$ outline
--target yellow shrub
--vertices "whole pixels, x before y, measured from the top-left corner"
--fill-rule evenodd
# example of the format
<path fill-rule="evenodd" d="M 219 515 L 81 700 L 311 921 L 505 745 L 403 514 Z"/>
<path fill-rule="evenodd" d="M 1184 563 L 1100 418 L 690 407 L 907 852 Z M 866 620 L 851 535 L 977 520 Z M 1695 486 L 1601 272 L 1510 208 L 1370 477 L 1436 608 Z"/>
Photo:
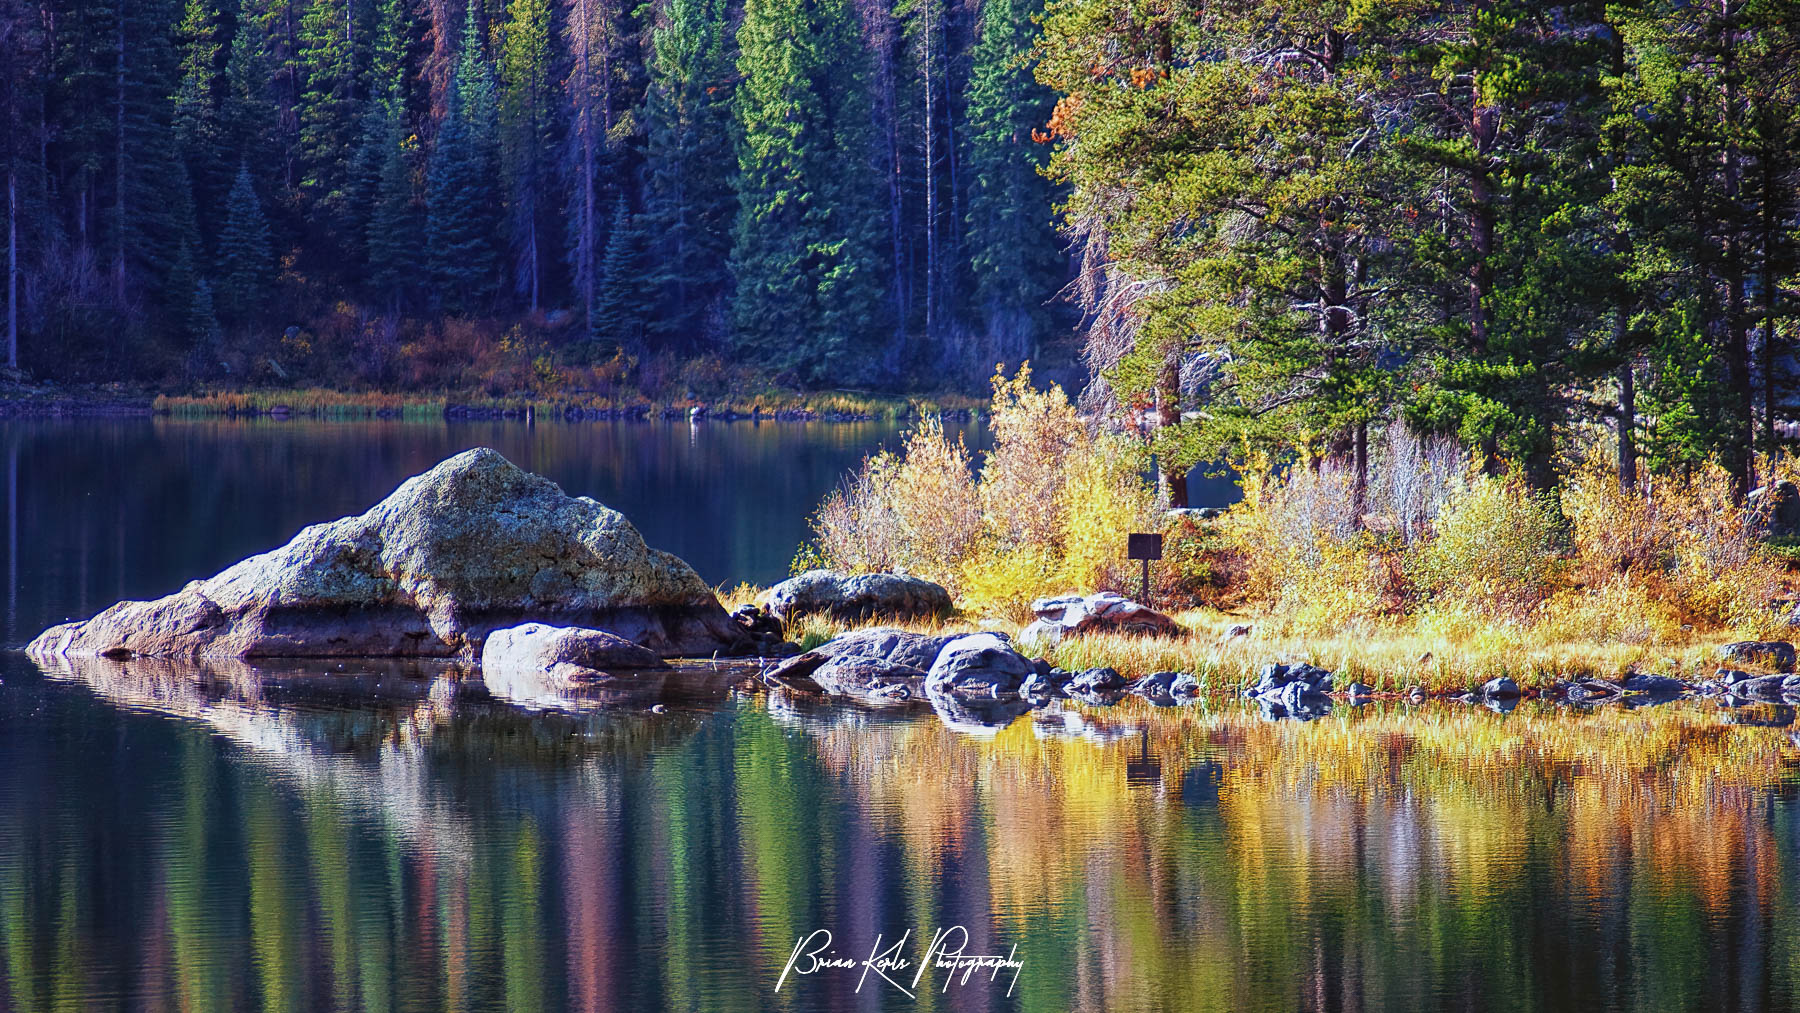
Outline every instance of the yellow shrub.
<path fill-rule="evenodd" d="M 1155 530 L 1156 496 L 1137 469 L 1130 448 L 1116 437 L 1082 441 L 1081 447 L 1064 462 L 1067 475 L 1058 504 L 1063 557 L 1061 571 L 1062 583 L 1074 591 L 1102 588 L 1124 590 L 1131 585 L 1133 564 L 1127 559 L 1128 533 Z"/>
<path fill-rule="evenodd" d="M 1059 582 L 1061 559 L 1047 547 L 1021 546 L 1008 551 L 995 551 L 990 545 L 986 551 L 971 554 L 963 563 L 959 574 L 960 602 L 965 611 L 1022 623 L 1032 619 L 1030 601 L 1063 590 Z"/>
<path fill-rule="evenodd" d="M 980 499 L 985 526 L 1000 545 L 1055 546 L 1062 529 L 1058 513 L 1071 458 L 1087 441 L 1086 427 L 1059 386 L 1040 393 L 1031 387 L 1029 364 L 1024 364 L 1010 381 L 1000 372 L 992 380 L 994 392 L 990 420 L 994 443 L 981 468 Z"/>
<path fill-rule="evenodd" d="M 1435 537 L 1416 550 L 1413 567 L 1419 585 L 1439 601 L 1464 606 L 1495 617 L 1521 618 L 1529 615 L 1561 586 L 1566 565 L 1559 551 L 1559 520 L 1547 497 L 1531 493 L 1514 480 L 1481 475 L 1466 481 L 1450 498 L 1436 520 Z"/>

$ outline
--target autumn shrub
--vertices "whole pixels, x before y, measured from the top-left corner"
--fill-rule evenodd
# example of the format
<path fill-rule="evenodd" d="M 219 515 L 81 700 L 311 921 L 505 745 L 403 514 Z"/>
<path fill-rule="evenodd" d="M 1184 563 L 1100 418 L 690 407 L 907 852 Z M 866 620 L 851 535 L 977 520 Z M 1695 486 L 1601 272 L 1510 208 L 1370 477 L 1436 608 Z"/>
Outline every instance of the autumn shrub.
<path fill-rule="evenodd" d="M 980 529 L 982 517 L 969 454 L 960 436 L 953 441 L 946 436 L 939 420 L 927 417 L 907 437 L 900 453 L 882 452 L 865 459 L 861 470 L 827 498 L 812 518 L 814 541 L 798 565 L 818 564 L 850 572 L 906 571 L 956 588 L 960 581 L 960 567 Z"/>
<path fill-rule="evenodd" d="M 1137 447 L 1118 436 L 1090 433 L 1059 386 L 1041 392 L 1031 386 L 1028 366 L 1013 377 L 996 376 L 990 421 L 995 445 L 983 456 L 977 477 L 961 439 L 949 441 L 936 421 L 927 417 L 898 453 L 875 454 L 823 504 L 813 518 L 814 539 L 797 560 L 796 566 L 822 565 L 854 572 L 902 569 L 945 584 L 969 611 L 1018 619 L 1029 617 L 1029 602 L 1050 593 L 1125 588 L 1133 570 L 1126 559 L 1127 533 L 1155 529 L 1156 495 L 1140 471 Z"/>
<path fill-rule="evenodd" d="M 1577 469 L 1564 485 L 1562 509 L 1569 518 L 1581 582 L 1593 588 L 1622 583 L 1636 589 L 1641 598 L 1671 605 L 1680 622 L 1704 629 L 1740 626 L 1753 630 L 1768 622 L 1768 602 L 1784 593 L 1785 567 L 1762 538 L 1764 521 L 1757 504 L 1737 504 L 1728 472 L 1712 464 L 1677 476 L 1643 474 L 1631 488 L 1623 488 L 1612 471 L 1596 461 Z"/>
<path fill-rule="evenodd" d="M 1483 475 L 1467 478 L 1441 507 L 1430 538 L 1415 548 L 1411 563 L 1418 587 L 1436 604 L 1469 609 L 1479 615 L 1503 619 L 1525 619 L 1561 587 L 1568 566 L 1562 547 L 1562 525 L 1553 499 L 1530 491 L 1515 478 Z"/>

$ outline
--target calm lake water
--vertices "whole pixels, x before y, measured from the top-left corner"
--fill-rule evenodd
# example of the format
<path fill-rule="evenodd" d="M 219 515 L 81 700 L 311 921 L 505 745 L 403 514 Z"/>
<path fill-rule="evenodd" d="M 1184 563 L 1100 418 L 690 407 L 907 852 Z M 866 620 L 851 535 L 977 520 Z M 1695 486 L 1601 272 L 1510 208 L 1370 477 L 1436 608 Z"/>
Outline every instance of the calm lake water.
<path fill-rule="evenodd" d="M 323 668 L 94 662 L 40 667 L 13 652 L 0 655 L 0 1009 L 1126 1010 L 1762 1010 L 1800 1007 L 1800 793 L 1791 709 L 1680 704 L 1635 710 L 1341 707 L 1314 723 L 1268 722 L 1232 703 L 1038 712 L 986 736 L 956 732 L 930 714 L 813 706 L 741 689 L 742 668 L 691 673 L 654 696 L 609 707 L 534 712 L 493 700 L 449 665 L 364 663 Z M 783 572 L 814 501 L 890 431 L 877 426 L 430 426 L 132 422 L 0 427 L 11 483 L 8 639 L 128 596 L 156 595 L 286 539 L 302 524 L 363 509 L 399 481 L 453 451 L 481 443 L 627 512 L 655 544 L 687 556 L 710 581 L 767 580 Z M 787 974 L 797 943 L 821 929 L 852 964 L 899 942 L 887 981 L 856 968 Z M 969 975 L 917 966 L 934 934 L 953 928 L 948 947 L 1018 963 Z"/>

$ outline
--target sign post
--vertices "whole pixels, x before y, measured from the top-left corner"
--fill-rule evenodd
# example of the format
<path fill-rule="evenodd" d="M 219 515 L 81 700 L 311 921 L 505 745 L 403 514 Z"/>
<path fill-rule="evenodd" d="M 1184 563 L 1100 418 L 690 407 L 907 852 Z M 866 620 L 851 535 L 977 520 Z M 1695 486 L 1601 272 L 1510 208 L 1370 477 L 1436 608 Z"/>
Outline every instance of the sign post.
<path fill-rule="evenodd" d="M 1150 560 L 1158 560 L 1162 559 L 1163 537 L 1160 533 L 1129 533 L 1128 538 L 1128 558 L 1142 561 L 1142 603 L 1147 606 L 1151 606 L 1150 595 L 1149 570 Z"/>

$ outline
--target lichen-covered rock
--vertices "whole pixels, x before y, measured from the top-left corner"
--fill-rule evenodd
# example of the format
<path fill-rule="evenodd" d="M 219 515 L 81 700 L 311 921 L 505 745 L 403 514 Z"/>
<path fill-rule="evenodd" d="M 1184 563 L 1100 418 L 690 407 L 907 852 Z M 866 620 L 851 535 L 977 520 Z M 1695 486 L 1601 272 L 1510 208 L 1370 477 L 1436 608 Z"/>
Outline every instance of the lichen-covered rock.
<path fill-rule="evenodd" d="M 1021 643 L 1054 646 L 1065 637 L 1097 632 L 1108 632 L 1149 636 L 1180 636 L 1184 631 L 1172 618 L 1110 591 L 1087 596 L 1073 595 L 1039 599 L 1031 604 L 1037 619 L 1019 634 Z"/>
<path fill-rule="evenodd" d="M 606 630 L 664 656 L 744 653 L 760 643 L 731 620 L 703 580 L 679 557 L 650 548 L 624 516 L 588 498 L 568 496 L 551 481 L 519 469 L 493 450 L 482 448 L 459 454 L 405 483 L 364 514 L 306 528 L 284 547 L 250 558 L 155 602 L 120 602 L 88 621 L 51 628 L 29 646 L 34 655 L 201 657 L 477 657 L 490 631 L 533 621 Z"/>
<path fill-rule="evenodd" d="M 764 593 L 762 603 L 769 612 L 786 623 L 805 615 L 825 615 L 844 622 L 876 620 L 897 621 L 941 617 L 951 612 L 952 602 L 948 591 L 940 585 L 908 574 L 884 573 L 846 575 L 825 569 L 815 569 L 781 582 Z"/>
<path fill-rule="evenodd" d="M 828 694 L 860 698 L 869 703 L 883 705 L 923 699 L 925 694 L 926 671 L 884 658 L 845 656 L 832 657 L 813 672 L 812 679 Z"/>

